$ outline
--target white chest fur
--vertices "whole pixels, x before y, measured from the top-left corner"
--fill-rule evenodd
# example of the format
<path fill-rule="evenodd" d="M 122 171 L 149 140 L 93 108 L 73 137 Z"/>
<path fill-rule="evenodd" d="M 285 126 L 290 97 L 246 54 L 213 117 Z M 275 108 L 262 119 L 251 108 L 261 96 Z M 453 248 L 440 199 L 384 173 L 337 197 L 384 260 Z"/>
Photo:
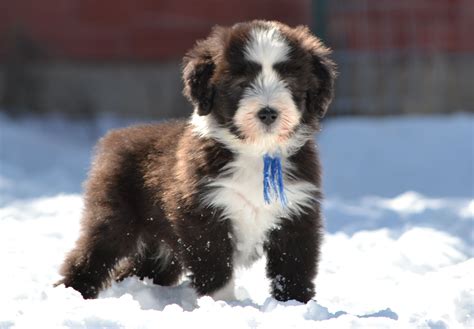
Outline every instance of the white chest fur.
<path fill-rule="evenodd" d="M 288 181 L 288 172 L 291 168 L 286 160 L 282 160 L 283 170 L 286 175 L 285 182 L 285 191 L 288 201 L 287 205 L 283 206 L 277 201 L 265 205 L 263 194 L 263 158 L 251 155 L 238 155 L 235 160 L 227 166 L 220 177 L 209 184 L 214 189 L 205 197 L 205 202 L 212 206 L 224 209 L 225 217 L 232 222 L 234 241 L 235 245 L 234 264 L 248 266 L 263 253 L 263 246 L 269 230 L 278 226 L 282 220 L 288 220 L 291 215 L 304 211 L 304 207 L 314 202 L 313 192 L 318 189 L 308 182 Z"/>

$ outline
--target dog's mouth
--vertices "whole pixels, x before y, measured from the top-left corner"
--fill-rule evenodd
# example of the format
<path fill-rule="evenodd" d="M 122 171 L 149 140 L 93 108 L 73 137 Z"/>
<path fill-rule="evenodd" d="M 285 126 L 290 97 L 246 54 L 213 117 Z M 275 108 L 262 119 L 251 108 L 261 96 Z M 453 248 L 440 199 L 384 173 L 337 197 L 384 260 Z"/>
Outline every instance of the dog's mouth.
<path fill-rule="evenodd" d="M 256 145 L 264 149 L 273 149 L 287 143 L 301 122 L 301 114 L 292 102 L 275 101 L 263 103 L 247 99 L 241 105 L 235 114 L 232 120 L 232 126 L 235 128 L 234 133 L 242 143 Z"/>
<path fill-rule="evenodd" d="M 262 129 L 265 134 L 274 134 L 276 129 L 276 124 L 273 124 L 269 126 L 267 125 L 263 126 Z"/>
<path fill-rule="evenodd" d="M 262 143 L 267 145 L 283 143 L 290 139 L 294 132 L 293 128 L 289 128 L 282 126 L 281 122 L 277 121 L 269 125 L 263 124 L 258 122 L 251 126 L 241 126 L 237 128 L 239 139 L 248 144 L 262 144 Z"/>

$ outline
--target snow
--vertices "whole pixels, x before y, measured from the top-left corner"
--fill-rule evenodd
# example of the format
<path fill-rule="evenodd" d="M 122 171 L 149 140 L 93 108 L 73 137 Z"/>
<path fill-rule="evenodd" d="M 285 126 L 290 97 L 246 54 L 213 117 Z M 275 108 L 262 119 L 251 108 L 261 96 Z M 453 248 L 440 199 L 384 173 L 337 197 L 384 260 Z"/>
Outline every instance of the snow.
<path fill-rule="evenodd" d="M 197 298 L 186 280 L 177 287 L 160 287 L 133 277 L 112 285 L 95 300 L 83 300 L 78 292 L 62 287 L 53 288 L 52 284 L 59 279 L 58 268 L 66 252 L 72 247 L 79 232 L 79 221 L 82 209 L 81 184 L 85 177 L 94 143 L 109 128 L 126 125 L 131 122 L 105 117 L 94 121 L 72 122 L 59 118 L 33 118 L 14 120 L 0 115 L 0 257 L 2 264 L 0 275 L 0 328 L 147 328 L 187 326 L 213 328 L 381 328 L 466 328 L 474 327 L 474 182 L 473 171 L 474 149 L 474 115 L 459 114 L 450 116 L 334 119 L 325 122 L 318 140 L 324 168 L 326 236 L 323 246 L 319 274 L 316 279 L 317 295 L 315 300 L 302 304 L 294 301 L 278 302 L 270 297 L 262 259 L 249 269 L 240 271 L 236 279 L 236 295 L 239 300 L 232 302 L 215 301 L 209 297 Z"/>

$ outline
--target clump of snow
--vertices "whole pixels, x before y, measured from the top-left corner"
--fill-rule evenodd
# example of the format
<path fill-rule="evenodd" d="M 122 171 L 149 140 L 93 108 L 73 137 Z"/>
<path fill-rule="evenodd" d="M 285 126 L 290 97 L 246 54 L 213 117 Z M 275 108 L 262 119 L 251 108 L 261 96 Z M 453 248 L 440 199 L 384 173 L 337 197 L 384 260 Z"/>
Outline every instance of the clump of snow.
<path fill-rule="evenodd" d="M 0 257 L 2 264 L 0 275 L 0 328 L 148 328 L 193 326 L 214 328 L 406 328 L 468 328 L 474 326 L 473 189 L 473 115 L 413 118 L 367 119 L 339 119 L 326 122 L 319 140 L 325 174 L 326 201 L 323 206 L 327 232 L 323 246 L 319 274 L 315 281 L 317 293 L 316 299 L 306 304 L 291 301 L 283 303 L 270 298 L 268 289 L 269 283 L 265 276 L 265 260 L 261 259 L 249 269 L 240 271 L 236 278 L 236 302 L 215 301 L 209 297 L 198 298 L 186 280 L 176 287 L 160 287 L 133 277 L 116 284 L 102 292 L 98 300 L 84 300 L 74 289 L 51 286 L 59 278 L 58 267 L 78 236 L 82 204 L 80 187 L 89 165 L 91 151 L 96 139 L 109 128 L 124 123 L 110 118 L 89 122 L 72 123 L 58 118 L 12 120 L 0 115 Z"/>

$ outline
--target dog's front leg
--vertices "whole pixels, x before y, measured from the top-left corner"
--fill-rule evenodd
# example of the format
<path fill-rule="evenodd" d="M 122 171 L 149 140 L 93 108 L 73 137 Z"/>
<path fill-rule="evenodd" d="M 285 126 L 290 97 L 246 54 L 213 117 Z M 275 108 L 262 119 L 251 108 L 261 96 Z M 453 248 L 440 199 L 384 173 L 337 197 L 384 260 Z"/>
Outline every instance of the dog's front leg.
<path fill-rule="evenodd" d="M 220 212 L 215 210 L 198 214 L 189 214 L 181 221 L 178 227 L 178 234 L 180 239 L 182 258 L 185 266 L 190 273 L 191 282 L 198 295 L 210 295 L 226 287 L 231 282 L 233 273 L 233 247 L 231 239 L 232 234 L 230 222 L 221 217 Z"/>
<path fill-rule="evenodd" d="M 273 297 L 278 300 L 283 301 L 294 299 L 302 302 L 306 302 L 312 298 L 315 294 L 313 281 L 316 275 L 319 252 L 319 248 L 321 237 L 320 219 L 319 208 L 309 213 L 292 218 L 284 219 L 280 227 L 271 231 L 265 247 L 267 255 L 267 275 L 271 282 L 271 292 Z"/>

